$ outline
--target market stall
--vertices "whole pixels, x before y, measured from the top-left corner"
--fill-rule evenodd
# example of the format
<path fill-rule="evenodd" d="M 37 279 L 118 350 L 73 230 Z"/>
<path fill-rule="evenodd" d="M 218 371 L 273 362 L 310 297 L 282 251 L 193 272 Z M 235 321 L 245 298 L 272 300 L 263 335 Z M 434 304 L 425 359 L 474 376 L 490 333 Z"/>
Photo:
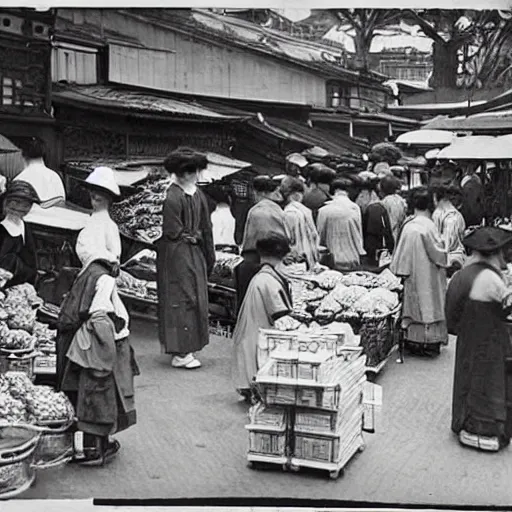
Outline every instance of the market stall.
<path fill-rule="evenodd" d="M 400 331 L 401 299 L 402 286 L 400 280 L 389 271 L 385 270 L 379 274 L 363 271 L 343 273 L 320 268 L 310 273 L 299 266 L 290 266 L 286 272 L 292 287 L 293 310 L 289 316 L 282 319 L 276 324 L 276 328 L 284 330 L 316 329 L 337 322 L 348 323 L 361 338 L 361 347 L 367 359 L 367 372 L 372 379 L 382 370 L 392 354 L 399 348 Z"/>
<path fill-rule="evenodd" d="M 73 454 L 73 440 L 69 428 L 74 419 L 74 411 L 72 405 L 63 393 L 56 392 L 49 384 L 48 376 L 55 372 L 56 332 L 48 324 L 41 322 L 38 314 L 43 302 L 31 285 L 22 284 L 0 292 L 0 499 L 7 499 L 18 495 L 30 487 L 34 480 L 36 470 L 59 466 L 68 462 Z M 0 274 L 1 285 L 5 285 L 8 273 L 2 270 Z"/>

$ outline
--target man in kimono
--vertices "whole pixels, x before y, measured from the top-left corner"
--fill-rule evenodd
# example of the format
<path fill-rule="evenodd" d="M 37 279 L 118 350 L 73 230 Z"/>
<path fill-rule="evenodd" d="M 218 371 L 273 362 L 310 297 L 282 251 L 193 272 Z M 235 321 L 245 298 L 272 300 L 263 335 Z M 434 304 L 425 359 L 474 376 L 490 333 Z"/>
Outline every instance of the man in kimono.
<path fill-rule="evenodd" d="M 317 225 L 320 238 L 320 245 L 327 247 L 332 257 L 334 268 L 341 271 L 357 269 L 360 265 L 362 256 L 366 254 L 363 245 L 362 218 L 361 209 L 347 196 L 354 183 L 346 178 L 339 178 L 332 183 L 330 191 L 334 199 L 321 208 L 318 215 Z"/>
<path fill-rule="evenodd" d="M 438 230 L 444 243 L 444 247 L 448 254 L 448 276 L 451 276 L 454 272 L 462 267 L 466 258 L 464 247 L 462 241 L 466 227 L 464 218 L 454 205 L 453 203 L 460 194 L 460 190 L 451 185 L 440 183 L 435 183 L 433 187 L 435 210 L 433 214 L 432 219 Z"/>
<path fill-rule="evenodd" d="M 319 239 L 317 230 L 310 210 L 301 203 L 304 195 L 304 185 L 300 179 L 291 177 L 286 177 L 281 184 L 282 193 L 286 203 L 284 210 L 286 224 L 289 230 L 290 238 L 291 250 L 297 254 L 305 256 L 308 268 L 313 268 L 318 261 L 319 257 Z"/>
<path fill-rule="evenodd" d="M 446 275 L 447 255 L 437 229 L 431 219 L 432 197 L 426 187 L 419 187 L 411 191 L 411 203 L 414 213 L 404 224 L 401 231 L 390 268 L 393 273 L 403 279 L 404 290 L 402 327 L 405 331 L 406 347 L 414 353 L 431 356 L 439 354 L 441 345 L 449 343 L 444 311 L 447 282 Z"/>
<path fill-rule="evenodd" d="M 209 322 L 208 277 L 213 269 L 215 258 L 211 221 L 205 196 L 196 186 L 198 172 L 206 167 L 207 163 L 206 157 L 189 148 L 178 148 L 167 157 L 164 163 L 166 170 L 175 177 L 175 181 L 169 188 L 163 208 L 163 233 L 157 244 L 157 270 L 160 344 L 164 353 L 172 355 L 172 366 L 176 368 L 193 369 L 199 368 L 201 364 L 195 355 L 209 343 Z"/>
<path fill-rule="evenodd" d="M 289 234 L 286 224 L 284 211 L 278 203 L 282 203 L 283 199 L 279 186 L 280 182 L 267 176 L 258 176 L 253 181 L 253 186 L 256 198 L 256 203 L 249 212 L 245 228 L 241 254 L 244 261 L 236 268 L 235 273 L 237 284 L 238 305 L 240 307 L 250 282 L 254 275 L 259 271 L 260 257 L 256 247 L 258 241 L 272 235 L 280 235 L 289 240 Z"/>

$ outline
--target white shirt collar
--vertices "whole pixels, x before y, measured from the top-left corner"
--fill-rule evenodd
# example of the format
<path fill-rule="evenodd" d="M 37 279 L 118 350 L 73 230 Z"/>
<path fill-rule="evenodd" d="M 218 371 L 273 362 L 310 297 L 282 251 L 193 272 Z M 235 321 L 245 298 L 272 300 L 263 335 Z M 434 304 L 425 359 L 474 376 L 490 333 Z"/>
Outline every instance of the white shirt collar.
<path fill-rule="evenodd" d="M 9 234 L 9 235 L 13 237 L 17 237 L 21 235 L 25 242 L 25 225 L 23 221 L 18 222 L 20 223 L 15 222 L 10 218 L 6 217 L 1 223 L 5 228 Z"/>

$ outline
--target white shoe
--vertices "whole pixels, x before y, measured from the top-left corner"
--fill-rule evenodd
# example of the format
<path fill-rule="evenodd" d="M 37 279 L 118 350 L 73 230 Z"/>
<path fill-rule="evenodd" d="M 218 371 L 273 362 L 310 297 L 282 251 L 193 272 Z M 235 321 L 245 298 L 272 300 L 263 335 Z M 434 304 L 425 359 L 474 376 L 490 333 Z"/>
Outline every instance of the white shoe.
<path fill-rule="evenodd" d="M 195 358 L 192 354 L 188 354 L 183 357 L 178 356 L 174 356 L 171 363 L 173 367 L 178 368 L 192 369 L 196 369 L 201 367 L 200 361 Z"/>

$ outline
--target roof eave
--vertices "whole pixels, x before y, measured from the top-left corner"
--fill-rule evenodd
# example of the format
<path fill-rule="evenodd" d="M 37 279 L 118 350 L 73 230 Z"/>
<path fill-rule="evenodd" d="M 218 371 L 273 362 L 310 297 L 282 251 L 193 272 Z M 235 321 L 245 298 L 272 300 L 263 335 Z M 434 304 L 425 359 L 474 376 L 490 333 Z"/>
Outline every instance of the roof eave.
<path fill-rule="evenodd" d="M 52 98 L 52 103 L 68 106 L 81 107 L 86 107 L 96 111 L 114 115 L 121 115 L 126 117 L 130 117 L 163 121 L 168 120 L 185 122 L 212 123 L 217 124 L 241 122 L 245 118 L 235 117 L 230 117 L 226 116 L 221 118 L 215 117 L 210 117 L 193 114 L 185 114 L 179 113 L 173 114 L 168 112 L 156 113 L 151 113 L 140 110 L 127 109 L 121 106 L 116 106 L 112 107 L 105 105 L 102 101 L 64 97 L 58 93 L 53 93 Z"/>

